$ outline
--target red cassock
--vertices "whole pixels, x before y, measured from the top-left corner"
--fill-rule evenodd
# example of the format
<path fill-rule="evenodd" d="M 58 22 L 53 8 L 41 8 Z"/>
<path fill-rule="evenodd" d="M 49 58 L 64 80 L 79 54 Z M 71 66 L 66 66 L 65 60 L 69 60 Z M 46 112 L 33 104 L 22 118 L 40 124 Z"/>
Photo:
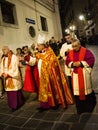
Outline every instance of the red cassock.
<path fill-rule="evenodd" d="M 25 74 L 24 83 L 23 90 L 29 92 L 37 92 L 38 93 L 39 79 L 39 77 L 37 65 L 32 66 L 26 65 L 26 69 Z M 30 55 L 26 55 L 28 56 L 25 56 L 25 60 L 28 61 L 30 60 Z"/>

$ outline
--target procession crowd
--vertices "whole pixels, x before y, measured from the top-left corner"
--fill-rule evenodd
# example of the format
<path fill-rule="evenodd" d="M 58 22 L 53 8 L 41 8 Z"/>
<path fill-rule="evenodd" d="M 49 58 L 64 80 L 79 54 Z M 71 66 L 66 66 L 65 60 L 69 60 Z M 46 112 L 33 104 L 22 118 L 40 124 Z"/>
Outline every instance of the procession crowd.
<path fill-rule="evenodd" d="M 3 93 L 5 93 L 6 91 L 7 96 L 8 106 L 14 111 L 20 108 L 26 101 L 23 92 L 36 93 L 37 97 L 37 99 L 40 103 L 38 108 L 36 108 L 40 111 L 44 111 L 50 109 L 56 109 L 61 105 L 63 109 L 67 109 L 67 106 L 75 104 L 77 110 L 77 114 L 80 114 L 84 112 L 92 112 L 96 104 L 96 99 L 95 94 L 92 87 L 91 73 L 95 62 L 95 58 L 93 53 L 88 49 L 87 48 L 82 46 L 80 40 L 76 38 L 72 38 L 70 34 L 66 34 L 64 40 L 58 41 L 53 37 L 48 41 L 46 43 L 46 41 L 42 39 L 37 42 L 36 47 L 34 43 L 30 47 L 26 45 L 20 48 L 16 48 L 16 52 L 15 53 L 7 46 L 6 45 L 2 47 L 2 52 L 0 60 L 0 98 L 3 98 Z M 60 64 L 60 60 L 62 60 L 64 65 L 64 72 Z"/>

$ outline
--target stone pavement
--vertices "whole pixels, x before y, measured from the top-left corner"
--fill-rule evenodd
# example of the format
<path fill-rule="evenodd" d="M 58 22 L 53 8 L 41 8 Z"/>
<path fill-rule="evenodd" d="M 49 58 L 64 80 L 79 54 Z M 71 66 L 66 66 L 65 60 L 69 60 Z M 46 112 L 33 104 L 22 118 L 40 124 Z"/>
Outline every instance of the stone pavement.
<path fill-rule="evenodd" d="M 25 103 L 21 108 L 16 111 L 12 112 L 7 105 L 6 94 L 5 92 L 4 94 L 4 98 L 2 99 L 0 99 L 0 130 L 89 130 L 98 130 L 98 102 L 95 108 L 93 113 L 84 113 L 80 115 L 77 115 L 75 107 L 75 105 L 71 105 L 66 109 L 62 109 L 61 105 L 57 110 L 52 110 L 52 109 L 42 112 L 40 112 L 36 109 L 39 105 L 39 103 L 36 98 L 36 94 L 31 95 L 27 93 L 26 95 L 25 93 L 25 98 L 27 99 Z M 98 58 L 97 60 L 98 52 L 98 46 L 87 46 L 88 48 L 92 50 L 95 55 L 96 59 L 95 67 L 94 68 L 92 74 L 93 83 L 93 87 L 96 93 L 97 101 L 98 99 L 98 80 L 97 76 L 98 70 Z"/>

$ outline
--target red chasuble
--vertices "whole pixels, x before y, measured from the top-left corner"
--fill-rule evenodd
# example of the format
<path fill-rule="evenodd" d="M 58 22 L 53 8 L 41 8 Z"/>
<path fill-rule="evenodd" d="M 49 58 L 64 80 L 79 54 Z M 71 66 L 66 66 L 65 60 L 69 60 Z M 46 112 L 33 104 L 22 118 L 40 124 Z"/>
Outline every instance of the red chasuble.
<path fill-rule="evenodd" d="M 39 80 L 38 70 L 36 65 L 34 66 L 32 66 L 26 65 L 26 69 L 24 83 L 23 89 L 24 91 L 33 92 L 38 92 Z M 28 56 L 25 56 L 25 60 L 28 61 L 30 60 L 30 55 L 26 55 Z"/>

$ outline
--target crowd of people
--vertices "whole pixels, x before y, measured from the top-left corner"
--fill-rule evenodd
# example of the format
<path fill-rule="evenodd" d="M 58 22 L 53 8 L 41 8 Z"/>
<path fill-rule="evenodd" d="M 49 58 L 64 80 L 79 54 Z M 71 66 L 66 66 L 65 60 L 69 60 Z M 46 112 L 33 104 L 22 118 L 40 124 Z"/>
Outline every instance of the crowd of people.
<path fill-rule="evenodd" d="M 13 52 L 8 46 L 3 46 L 2 49 L 2 54 L 0 60 L 0 96 L 2 99 L 3 95 L 3 91 L 6 91 L 7 95 L 8 105 L 13 111 L 18 109 L 20 107 L 25 103 L 25 100 L 23 92 L 35 93 L 37 94 L 37 98 L 40 103 L 39 104 L 38 111 L 42 111 L 50 109 L 57 109 L 60 105 L 65 109 L 69 105 L 77 104 L 76 105 L 77 113 L 80 114 L 84 112 L 92 112 L 96 104 L 96 100 L 95 93 L 94 93 L 91 81 L 91 71 L 93 68 L 95 60 L 94 54 L 89 50 L 81 45 L 80 41 L 77 39 L 73 39 L 70 34 L 66 34 L 65 37 L 66 42 L 64 43 L 65 42 L 56 41 L 54 37 L 50 37 L 52 38 L 47 42 L 43 40 L 37 42 L 37 46 L 36 48 L 34 43 L 30 48 L 27 46 L 23 46 L 22 48 L 18 48 L 17 47 L 15 55 Z M 59 61 L 62 58 L 64 66 L 65 66 L 65 71 L 63 72 L 62 68 Z"/>

